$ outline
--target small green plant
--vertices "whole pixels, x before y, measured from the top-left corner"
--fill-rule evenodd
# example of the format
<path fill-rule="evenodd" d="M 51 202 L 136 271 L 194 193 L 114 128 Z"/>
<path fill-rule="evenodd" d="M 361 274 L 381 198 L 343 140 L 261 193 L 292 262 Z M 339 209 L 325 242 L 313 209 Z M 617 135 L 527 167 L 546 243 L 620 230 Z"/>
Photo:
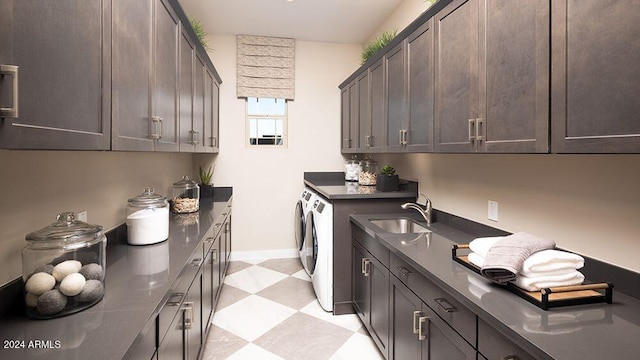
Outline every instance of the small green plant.
<path fill-rule="evenodd" d="M 394 168 L 389 165 L 384 165 L 386 166 L 383 166 L 380 172 L 381 175 L 391 176 L 395 175 L 396 171 Z"/>
<path fill-rule="evenodd" d="M 206 35 L 207 35 L 201 22 L 197 20 L 193 17 L 192 16 L 188 16 L 191 25 L 199 41 L 205 49 L 209 49 L 208 48 L 206 41 Z"/>
<path fill-rule="evenodd" d="M 208 185 L 210 185 L 214 170 L 215 167 L 211 167 L 211 166 L 206 170 L 205 171 L 201 165 L 199 168 L 199 174 L 201 182 L 201 184 Z"/>
<path fill-rule="evenodd" d="M 371 58 L 381 49 L 391 42 L 397 34 L 397 28 L 393 32 L 387 31 L 384 32 L 379 36 L 375 39 L 375 41 L 364 48 L 361 55 L 361 63 L 363 64 Z"/>

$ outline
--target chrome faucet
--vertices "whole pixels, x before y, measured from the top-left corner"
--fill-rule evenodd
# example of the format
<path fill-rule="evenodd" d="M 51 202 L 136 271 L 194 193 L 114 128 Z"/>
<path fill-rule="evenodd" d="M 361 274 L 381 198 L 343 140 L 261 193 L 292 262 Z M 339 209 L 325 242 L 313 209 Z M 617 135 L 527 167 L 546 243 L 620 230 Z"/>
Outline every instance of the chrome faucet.
<path fill-rule="evenodd" d="M 401 205 L 401 209 L 409 209 L 409 208 L 417 210 L 422 216 L 425 220 L 428 226 L 431 225 L 431 221 L 432 203 L 428 197 L 423 194 L 418 194 L 426 198 L 426 203 L 424 207 L 416 202 L 417 203 L 406 203 Z"/>

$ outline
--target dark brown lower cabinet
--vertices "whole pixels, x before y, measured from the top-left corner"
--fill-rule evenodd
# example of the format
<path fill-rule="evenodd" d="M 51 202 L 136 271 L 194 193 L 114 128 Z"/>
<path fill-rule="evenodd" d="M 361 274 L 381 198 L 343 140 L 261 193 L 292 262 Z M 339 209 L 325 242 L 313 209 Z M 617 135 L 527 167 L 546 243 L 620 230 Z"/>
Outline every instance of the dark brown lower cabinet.
<path fill-rule="evenodd" d="M 469 360 L 476 359 L 476 350 L 469 344 L 416 295 L 394 276 L 392 276 L 390 287 L 391 308 L 390 325 L 390 359 L 397 359 L 408 360 L 412 359 L 437 360 L 441 359 L 454 360 Z"/>
<path fill-rule="evenodd" d="M 478 343 L 479 359 L 506 359 L 529 360 L 535 360 L 536 358 L 517 345 L 507 337 L 482 320 L 478 320 Z"/>
<path fill-rule="evenodd" d="M 374 341 L 384 356 L 388 359 L 389 325 L 389 273 L 387 269 L 359 243 L 353 240 L 353 300 L 355 311 L 371 335 Z"/>

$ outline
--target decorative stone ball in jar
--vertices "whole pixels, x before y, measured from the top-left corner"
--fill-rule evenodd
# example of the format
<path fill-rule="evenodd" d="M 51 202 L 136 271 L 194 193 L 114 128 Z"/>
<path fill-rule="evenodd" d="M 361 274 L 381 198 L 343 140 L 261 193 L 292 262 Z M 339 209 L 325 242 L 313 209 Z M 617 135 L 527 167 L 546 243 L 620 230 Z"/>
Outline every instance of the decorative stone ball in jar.
<path fill-rule="evenodd" d="M 76 313 L 92 306 L 103 298 L 105 289 L 104 283 L 106 264 L 106 237 L 102 232 L 102 226 L 89 224 L 75 219 L 74 212 L 65 212 L 57 215 L 57 221 L 39 230 L 26 235 L 27 246 L 23 249 L 22 256 L 24 291 L 27 316 L 38 319 L 49 319 Z"/>

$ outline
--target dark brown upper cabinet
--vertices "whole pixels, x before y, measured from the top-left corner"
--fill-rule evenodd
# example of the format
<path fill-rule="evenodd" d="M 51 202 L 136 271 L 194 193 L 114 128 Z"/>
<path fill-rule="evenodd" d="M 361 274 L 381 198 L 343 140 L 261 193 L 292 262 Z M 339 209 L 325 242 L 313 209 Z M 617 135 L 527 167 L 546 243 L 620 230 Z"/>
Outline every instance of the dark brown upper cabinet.
<path fill-rule="evenodd" d="M 171 8 L 161 0 L 128 1 L 124 0 L 114 0 L 113 9 L 113 29 L 114 33 L 113 60 L 113 85 L 112 89 L 113 111 L 113 150 L 150 151 L 160 150 L 167 151 L 177 151 L 177 60 L 179 25 L 179 20 Z"/>
<path fill-rule="evenodd" d="M 386 133 L 385 150 L 390 151 L 401 151 L 405 143 L 405 139 L 409 129 L 407 75 L 406 46 L 406 41 L 402 41 L 384 55 L 384 71 L 386 76 L 385 87 L 385 97 L 384 102 L 386 103 L 385 112 Z"/>
<path fill-rule="evenodd" d="M 356 152 L 358 120 L 358 89 L 356 80 L 354 79 L 341 90 L 341 140 L 342 138 L 341 149 L 342 153 L 354 153 Z"/>
<path fill-rule="evenodd" d="M 435 16 L 436 50 L 436 105 L 435 128 L 436 150 L 440 152 L 520 152 L 525 153 L 548 152 L 549 116 L 549 12 L 548 3 L 532 0 L 513 2 L 507 1 L 457 0 L 452 2 Z"/>
<path fill-rule="evenodd" d="M 552 151 L 559 153 L 640 153 L 640 102 L 638 98 L 640 91 L 640 69 L 638 62 L 640 55 L 640 8 L 635 0 L 623 0 L 603 3 L 595 0 L 561 0 L 552 2 L 552 72 L 553 76 L 551 106 L 552 126 Z"/>
<path fill-rule="evenodd" d="M 433 152 L 434 106 L 434 39 L 433 19 L 429 20 L 408 36 L 406 43 L 406 57 L 408 100 L 408 124 L 400 130 L 406 130 L 399 135 L 399 139 L 403 140 L 403 151 L 412 152 Z"/>
<path fill-rule="evenodd" d="M 356 78 L 356 86 L 357 102 L 351 106 L 357 105 L 357 135 L 356 152 L 369 152 L 368 145 L 370 141 L 371 133 L 371 112 L 370 103 L 371 99 L 370 94 L 370 71 L 367 69 Z"/>
<path fill-rule="evenodd" d="M 386 107 L 385 96 L 386 92 L 385 83 L 385 70 L 384 63 L 381 58 L 381 61 L 375 63 L 369 70 L 369 85 L 370 131 L 365 142 L 365 147 L 371 152 L 378 152 L 382 151 L 385 143 L 385 123 L 386 119 L 385 112 Z"/>
<path fill-rule="evenodd" d="M 109 150 L 111 143 L 111 101 L 109 92 L 111 80 L 111 0 L 94 0 L 55 2 L 31 0 L 0 1 L 0 62 L 2 73 L 0 77 L 0 106 L 3 110 L 0 116 L 0 148 L 21 149 Z"/>

